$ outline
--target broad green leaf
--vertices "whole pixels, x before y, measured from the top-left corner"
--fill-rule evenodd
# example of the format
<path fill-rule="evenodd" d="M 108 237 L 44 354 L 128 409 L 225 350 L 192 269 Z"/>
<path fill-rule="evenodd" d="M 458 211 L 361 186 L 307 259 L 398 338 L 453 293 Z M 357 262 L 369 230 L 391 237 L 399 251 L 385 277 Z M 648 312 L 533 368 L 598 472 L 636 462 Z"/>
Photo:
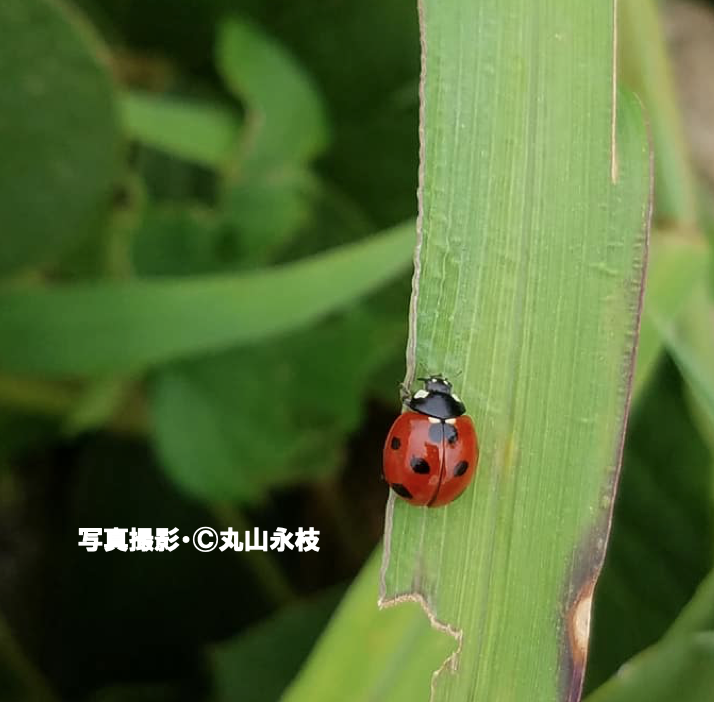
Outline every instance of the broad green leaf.
<path fill-rule="evenodd" d="M 383 340 L 391 336 L 398 340 L 393 324 L 386 326 L 362 309 L 354 309 L 338 318 L 284 338 L 277 344 L 272 341 L 161 368 L 152 384 L 152 413 L 157 450 L 168 476 L 187 493 L 202 500 L 251 502 L 263 497 L 268 487 L 323 475 L 339 465 L 346 434 L 358 428 L 368 375 L 397 349 Z"/>
<path fill-rule="evenodd" d="M 300 68 L 278 42 L 268 36 L 255 25 L 240 20 L 227 20 L 220 27 L 217 49 L 217 66 L 229 88 L 245 102 L 247 111 L 245 154 L 246 163 L 242 166 L 247 170 L 281 166 L 286 164 L 305 162 L 319 154 L 327 142 L 327 123 L 323 105 L 310 77 Z"/>
<path fill-rule="evenodd" d="M 353 702 L 414 700 L 427 699 L 433 673 L 453 652 L 455 645 L 451 637 L 434 633 L 420 608 L 414 602 L 380 612 L 376 606 L 380 551 L 376 551 L 369 560 L 338 609 L 326 632 L 319 641 L 308 662 L 297 679 L 281 698 L 281 702 L 294 702 L 303 700 Z"/>
<path fill-rule="evenodd" d="M 410 258 L 409 247 L 414 235 L 412 222 L 356 244 L 340 247 L 298 262 L 239 275 L 196 276 L 184 279 L 140 280 L 41 288 L 8 287 L 0 293 L 0 370 L 54 376 L 97 375 L 136 370 L 165 361 L 240 344 L 253 343 L 297 329 L 327 315 L 386 283 L 406 268 Z"/>
<path fill-rule="evenodd" d="M 58 0 L 4 0 L 0 5 L 0 116 L 0 188 L 0 274 L 17 268 L 50 261 L 69 245 L 87 235 L 108 202 L 119 162 L 120 149 L 119 124 L 112 84 L 105 63 L 105 50 L 87 26 Z"/>
<path fill-rule="evenodd" d="M 221 105 L 137 91 L 125 91 L 120 98 L 125 128 L 134 139 L 172 155 L 209 167 L 220 167 L 230 160 L 236 148 L 240 133 L 240 120 L 233 111 Z"/>

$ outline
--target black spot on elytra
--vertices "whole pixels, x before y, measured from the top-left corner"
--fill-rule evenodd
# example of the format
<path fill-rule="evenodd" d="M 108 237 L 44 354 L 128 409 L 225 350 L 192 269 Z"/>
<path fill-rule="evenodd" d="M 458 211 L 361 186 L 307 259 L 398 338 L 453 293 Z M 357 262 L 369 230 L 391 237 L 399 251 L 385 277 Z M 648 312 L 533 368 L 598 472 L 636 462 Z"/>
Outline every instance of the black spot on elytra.
<path fill-rule="evenodd" d="M 466 472 L 468 468 L 468 462 L 461 460 L 456 466 L 454 471 L 454 475 L 458 477 L 462 476 Z"/>
<path fill-rule="evenodd" d="M 447 442 L 451 446 L 455 445 L 458 439 L 458 432 L 455 426 L 450 424 L 444 424 L 444 435 Z"/>
<path fill-rule="evenodd" d="M 404 498 L 409 499 L 413 497 L 409 490 L 402 484 L 395 483 L 390 486 L 397 494 Z"/>
<path fill-rule="evenodd" d="M 424 474 L 428 474 L 430 471 L 430 467 L 428 462 L 423 458 L 417 457 L 413 457 L 410 462 L 411 467 L 415 473 Z"/>
<path fill-rule="evenodd" d="M 393 437 L 390 444 L 391 449 L 396 450 L 400 448 L 401 444 L 401 440 L 397 437 Z"/>

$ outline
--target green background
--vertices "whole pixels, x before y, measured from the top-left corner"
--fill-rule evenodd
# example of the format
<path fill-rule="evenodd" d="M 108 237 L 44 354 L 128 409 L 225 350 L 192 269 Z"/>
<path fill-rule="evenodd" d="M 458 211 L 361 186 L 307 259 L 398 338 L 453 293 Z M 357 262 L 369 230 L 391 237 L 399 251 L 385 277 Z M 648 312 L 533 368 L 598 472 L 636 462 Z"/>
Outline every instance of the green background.
<path fill-rule="evenodd" d="M 429 674 L 450 651 L 415 610 L 377 612 L 374 550 L 381 539 L 387 490 L 379 476 L 382 439 L 398 409 L 398 383 L 403 379 L 417 187 L 419 32 L 413 0 L 231 2 L 227 0 L 4 0 L 0 5 L 0 456 L 0 699 L 105 702 L 276 701 L 294 681 L 350 583 L 366 568 L 334 622 L 323 678 L 305 678 L 315 702 L 348 698 L 336 691 L 328 673 L 348 661 L 360 682 L 353 699 L 428 699 Z M 594 691 L 635 655 L 627 690 L 615 679 L 601 688 L 592 699 L 672 699 L 670 690 L 706 701 L 713 662 L 714 594 L 705 584 L 685 621 L 669 629 L 713 565 L 714 338 L 709 253 L 711 185 L 690 165 L 655 2 L 621 0 L 622 83 L 636 91 L 646 105 L 657 160 L 653 246 L 640 361 L 610 548 L 596 596 L 586 691 Z M 77 546 L 79 527 L 176 527 L 186 535 L 204 524 L 220 529 L 315 527 L 321 531 L 320 553 L 200 553 L 184 545 L 172 553 L 87 553 Z M 367 640 L 377 662 L 355 659 Z M 654 687 L 648 665 L 665 676 Z"/>

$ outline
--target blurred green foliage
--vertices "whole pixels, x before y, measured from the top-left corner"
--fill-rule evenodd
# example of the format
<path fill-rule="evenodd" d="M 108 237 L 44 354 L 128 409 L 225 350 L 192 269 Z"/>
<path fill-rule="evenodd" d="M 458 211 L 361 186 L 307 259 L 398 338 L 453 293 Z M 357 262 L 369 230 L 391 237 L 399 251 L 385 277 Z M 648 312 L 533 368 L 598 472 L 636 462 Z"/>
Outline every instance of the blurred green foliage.
<path fill-rule="evenodd" d="M 289 684 L 329 616 L 343 585 L 353 577 L 380 537 L 385 490 L 378 478 L 381 438 L 397 405 L 397 383 L 402 376 L 416 182 L 419 48 L 414 2 L 222 0 L 4 0 L 0 5 L 0 442 L 0 697 L 4 700 L 179 701 L 244 699 L 269 702 Z M 630 657 L 658 642 L 712 564 L 712 487 L 711 339 L 697 322 L 712 309 L 709 291 L 701 291 L 705 312 L 690 319 L 671 312 L 680 325 L 661 342 L 677 365 L 654 351 L 634 410 L 610 554 L 597 594 L 589 685 L 592 690 Z M 87 554 L 77 546 L 79 526 L 176 526 L 186 535 L 205 523 L 219 528 L 315 526 L 323 532 L 320 554 L 201 554 L 187 547 L 170 554 Z M 657 223 L 690 222 L 692 194 L 678 187 L 690 180 L 665 173 L 672 187 Z M 711 650 L 711 618 L 686 640 L 696 654 Z M 684 167 L 677 139 L 664 145 L 674 169 Z M 656 133 L 665 140 L 672 129 L 669 108 Z M 662 98 L 656 82 L 645 100 L 652 111 Z M 672 281 L 686 280 L 688 271 L 673 270 Z M 636 81 L 637 60 L 627 62 Z"/>
<path fill-rule="evenodd" d="M 0 295 L 0 428 L 4 474 L 1 486 L 12 575 L 4 588 L 6 693 L 21 699 L 165 700 L 232 697 L 239 683 L 257 699 L 273 699 L 294 674 L 336 601 L 335 593 L 304 609 L 301 597 L 342 583 L 353 574 L 379 537 L 383 491 L 373 450 L 365 463 L 352 449 L 349 438 L 360 431 L 376 443 L 396 405 L 405 337 L 415 202 L 418 44 L 412 7 L 404 1 L 385 13 L 376 2 L 345 12 L 339 8 L 276 6 L 267 18 L 261 5 L 33 1 L 3 3 L 0 30 L 13 40 L 0 48 L 2 119 L 0 124 L 2 265 L 6 278 Z M 101 562 L 77 547 L 77 528 L 88 526 L 177 526 L 184 534 L 205 523 L 224 528 L 315 526 L 322 530 L 322 551 L 311 558 L 294 554 L 207 554 L 200 564 L 186 548 L 168 556 L 105 554 Z M 329 25 L 334 49 L 352 43 L 355 54 L 387 50 L 392 64 L 371 82 L 360 63 L 334 63 L 323 38 Z M 264 682 L 247 682 L 263 650 Z M 350 493 L 367 475 L 367 488 L 346 508 Z M 384 418 L 369 427 L 367 402 Z M 275 623 L 246 628 L 273 610 Z M 279 669 L 269 663 L 281 647 L 286 653 Z M 209 667 L 206 643 L 217 644 Z M 313 52 L 315 38 L 329 53 Z"/>
<path fill-rule="evenodd" d="M 70 244 L 89 234 L 101 211 L 106 208 L 118 171 L 121 144 L 118 116 L 109 75 L 102 65 L 99 44 L 82 20 L 69 12 L 61 14 L 40 1 L 7 0 L 0 10 L 0 23 L 4 37 L 0 51 L 0 78 L 3 88 L 0 98 L 2 158 L 0 162 L 0 181 L 3 191 L 0 214 L 4 236 L 0 256 L 0 271 L 6 275 L 19 268 L 47 262 Z"/>

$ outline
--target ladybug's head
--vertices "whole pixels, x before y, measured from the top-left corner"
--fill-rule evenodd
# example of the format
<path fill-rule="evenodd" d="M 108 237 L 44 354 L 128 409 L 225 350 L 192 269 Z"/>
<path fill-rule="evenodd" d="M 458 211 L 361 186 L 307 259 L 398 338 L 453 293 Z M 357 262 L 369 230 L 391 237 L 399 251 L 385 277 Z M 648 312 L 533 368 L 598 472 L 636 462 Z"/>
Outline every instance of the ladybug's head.
<path fill-rule="evenodd" d="M 447 379 L 440 376 L 431 376 L 424 378 L 420 378 L 418 379 L 424 383 L 424 389 L 428 392 L 435 392 L 448 394 L 452 394 L 452 384 Z"/>
<path fill-rule="evenodd" d="M 414 393 L 405 403 L 411 410 L 436 418 L 445 420 L 463 415 L 466 411 L 463 403 L 453 392 L 451 383 L 441 376 L 431 376 L 426 378 L 419 378 L 424 384 L 424 388 Z"/>

